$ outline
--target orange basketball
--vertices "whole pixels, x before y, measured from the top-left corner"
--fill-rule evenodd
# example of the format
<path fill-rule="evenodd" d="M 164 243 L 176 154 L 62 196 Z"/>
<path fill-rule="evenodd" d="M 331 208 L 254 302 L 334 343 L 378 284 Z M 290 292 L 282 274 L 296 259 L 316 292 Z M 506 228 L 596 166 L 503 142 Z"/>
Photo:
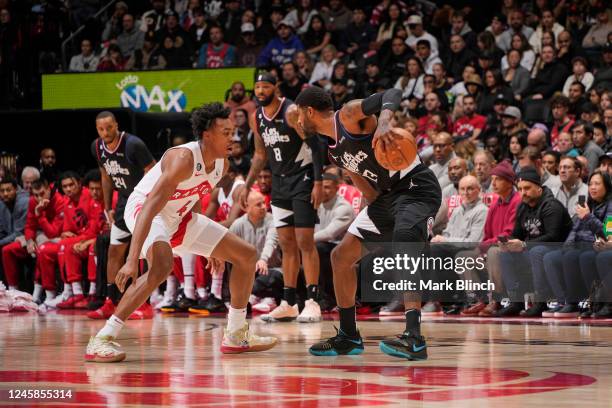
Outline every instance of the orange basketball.
<path fill-rule="evenodd" d="M 417 154 L 417 147 L 415 139 L 410 132 L 402 128 L 392 128 L 392 132 L 400 137 L 396 138 L 395 141 L 399 148 L 388 151 L 384 151 L 382 143 L 376 143 L 374 146 L 374 151 L 376 159 L 380 165 L 389 170 L 399 171 L 409 167 L 415 159 Z"/>

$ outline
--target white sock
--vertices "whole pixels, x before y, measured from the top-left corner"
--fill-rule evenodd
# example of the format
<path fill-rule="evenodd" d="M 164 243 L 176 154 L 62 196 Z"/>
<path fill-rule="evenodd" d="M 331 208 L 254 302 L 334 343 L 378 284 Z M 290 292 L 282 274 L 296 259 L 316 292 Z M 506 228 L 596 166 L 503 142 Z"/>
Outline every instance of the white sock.
<path fill-rule="evenodd" d="M 213 277 L 212 280 L 211 289 L 211 293 L 218 299 L 222 299 L 222 291 L 223 279 L 223 275 L 219 276 L 221 277 Z"/>
<path fill-rule="evenodd" d="M 9 290 L 17 290 L 17 286 L 9 285 Z"/>
<path fill-rule="evenodd" d="M 64 284 L 64 289 L 62 293 L 62 297 L 65 299 L 67 299 L 73 295 L 73 293 L 72 286 L 69 284 Z"/>
<path fill-rule="evenodd" d="M 160 296 L 160 292 L 158 286 L 157 289 L 156 287 L 151 295 L 151 298 L 155 298 Z"/>
<path fill-rule="evenodd" d="M 34 284 L 34 289 L 32 297 L 33 297 L 34 301 L 38 300 L 41 296 L 43 291 L 42 285 L 37 283 Z"/>
<path fill-rule="evenodd" d="M 90 297 L 91 296 L 95 295 L 96 291 L 96 282 L 90 282 L 89 293 Z"/>
<path fill-rule="evenodd" d="M 185 276 L 184 279 L 185 279 L 184 292 L 184 293 L 186 297 L 191 299 L 195 299 L 195 281 L 193 276 Z"/>
<path fill-rule="evenodd" d="M 194 272 L 196 260 L 196 256 L 189 254 L 181 257 L 181 262 L 183 270 L 184 278 L 184 292 L 186 297 L 191 299 L 195 299 L 195 285 Z"/>
<path fill-rule="evenodd" d="M 97 333 L 96 337 L 110 336 L 112 338 L 116 338 L 123 327 L 125 323 L 115 315 L 112 315 L 107 321 L 104 327 Z"/>
<path fill-rule="evenodd" d="M 198 287 L 197 290 L 197 294 L 200 299 L 204 299 L 208 298 L 209 294 L 206 289 L 207 288 L 202 287 Z"/>
<path fill-rule="evenodd" d="M 247 310 L 246 308 L 240 309 L 236 309 L 230 306 L 229 308 L 228 317 L 227 328 L 229 332 L 233 332 L 242 328 L 246 322 L 246 316 Z"/>
<path fill-rule="evenodd" d="M 75 296 L 84 294 L 83 293 L 83 290 L 80 282 L 74 282 L 71 284 L 73 292 Z"/>
<path fill-rule="evenodd" d="M 53 290 L 45 290 L 46 298 L 46 300 L 51 300 L 56 297 L 56 292 Z"/>

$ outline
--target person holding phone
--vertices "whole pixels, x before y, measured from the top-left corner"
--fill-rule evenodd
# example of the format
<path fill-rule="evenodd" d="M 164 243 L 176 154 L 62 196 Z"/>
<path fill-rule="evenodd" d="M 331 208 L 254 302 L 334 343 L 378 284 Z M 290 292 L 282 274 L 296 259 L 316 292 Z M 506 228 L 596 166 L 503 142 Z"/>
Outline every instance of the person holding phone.
<path fill-rule="evenodd" d="M 559 165 L 559 177 L 561 184 L 558 189 L 553 189 L 554 197 L 562 203 L 567 210 L 574 224 L 577 220 L 576 210 L 579 198 L 580 196 L 584 201 L 588 193 L 588 189 L 587 184 L 583 183 L 581 179 L 582 164 L 576 158 L 565 156 L 561 158 Z"/>
<path fill-rule="evenodd" d="M 612 185 L 609 175 L 596 170 L 589 179 L 588 190 L 588 198 L 584 195 L 580 195 L 575 206 L 576 221 L 562 248 L 548 253 L 544 257 L 544 268 L 547 281 L 560 305 L 543 312 L 543 317 L 578 317 L 580 310 L 577 304 L 588 296 L 588 292 L 595 280 L 604 278 L 610 268 L 612 258 L 605 268 L 600 270 L 596 266 L 597 249 L 605 247 L 607 241 L 604 235 L 604 223 L 607 217 L 612 217 Z M 596 312 L 592 310 L 584 317 L 589 317 Z M 612 273 L 609 280 L 612 284 Z"/>

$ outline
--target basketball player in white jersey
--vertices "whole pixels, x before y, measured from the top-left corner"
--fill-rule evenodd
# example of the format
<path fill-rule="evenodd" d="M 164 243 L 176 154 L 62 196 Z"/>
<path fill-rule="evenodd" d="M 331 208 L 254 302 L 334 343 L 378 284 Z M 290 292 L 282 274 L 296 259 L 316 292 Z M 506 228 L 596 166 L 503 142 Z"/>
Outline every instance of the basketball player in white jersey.
<path fill-rule="evenodd" d="M 221 348 L 222 353 L 237 353 L 268 350 L 276 344 L 276 338 L 258 336 L 250 332 L 246 319 L 246 308 L 253 284 L 256 260 L 256 251 L 254 247 L 230 232 L 224 227 L 199 213 L 200 198 L 211 191 L 224 175 L 229 165 L 226 157 L 231 141 L 233 127 L 229 118 L 230 110 L 219 103 L 212 103 L 195 110 L 191 117 L 194 133 L 198 140 L 169 149 L 160 160 L 137 185 L 128 200 L 125 213 L 126 223 L 133 235 L 129 252 L 125 263 L 118 273 L 115 283 L 124 295 L 114 313 L 96 336 L 90 339 L 85 356 L 86 361 L 103 362 L 121 362 L 126 356 L 120 345 L 114 341 L 128 316 L 147 299 L 154 289 L 162 283 L 173 270 L 173 252 L 179 255 L 189 253 L 208 257 L 214 268 L 219 268 L 225 260 L 233 265 L 230 281 L 231 303 Z M 148 272 L 138 278 L 138 266 L 140 258 L 146 258 L 150 268 Z"/>

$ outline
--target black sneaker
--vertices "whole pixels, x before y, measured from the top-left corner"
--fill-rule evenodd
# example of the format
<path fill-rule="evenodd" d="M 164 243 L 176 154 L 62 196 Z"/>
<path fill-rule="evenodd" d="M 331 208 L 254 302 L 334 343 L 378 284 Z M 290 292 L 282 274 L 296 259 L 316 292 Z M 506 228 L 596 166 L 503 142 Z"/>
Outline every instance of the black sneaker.
<path fill-rule="evenodd" d="M 542 302 L 536 302 L 528 309 L 522 312 L 520 312 L 520 316 L 525 317 L 531 318 L 538 317 L 542 317 L 542 313 L 547 310 L 547 307 L 546 303 Z"/>
<path fill-rule="evenodd" d="M 310 354 L 317 356 L 327 356 L 350 355 L 358 355 L 364 352 L 364 344 L 359 332 L 354 336 L 348 336 L 334 326 L 337 332 L 337 335 L 328 339 L 312 345 L 309 349 Z"/>
<path fill-rule="evenodd" d="M 89 302 L 87 306 L 87 309 L 90 310 L 96 310 L 103 306 L 105 302 L 105 299 L 101 298 L 95 298 L 95 299 Z"/>
<path fill-rule="evenodd" d="M 605 304 L 597 311 L 592 315 L 593 318 L 600 319 L 611 318 L 612 316 L 612 309 L 609 304 Z"/>
<path fill-rule="evenodd" d="M 497 311 L 494 315 L 496 317 L 505 317 L 518 316 L 523 309 L 522 304 L 521 302 L 511 302 L 505 307 Z"/>
<path fill-rule="evenodd" d="M 165 313 L 184 313 L 188 312 L 191 307 L 196 306 L 196 300 L 186 297 L 182 291 L 181 291 L 174 302 L 170 306 L 162 307 L 160 310 Z"/>
<path fill-rule="evenodd" d="M 427 360 L 427 346 L 424 336 L 413 334 L 408 332 L 404 332 L 395 339 L 382 340 L 379 345 L 381 351 L 386 354 L 395 357 L 404 358 L 410 360 Z"/>
<path fill-rule="evenodd" d="M 554 317 L 559 318 L 574 318 L 579 316 L 580 310 L 577 304 L 573 303 L 568 303 L 559 310 L 555 312 Z"/>
<path fill-rule="evenodd" d="M 207 310 L 211 313 L 226 313 L 228 310 L 224 302 L 213 295 L 211 294 L 208 299 L 207 304 L 206 302 L 205 309 Z"/>
<path fill-rule="evenodd" d="M 460 315 L 461 311 L 465 306 L 460 304 L 454 304 L 448 307 L 449 308 L 444 309 L 444 315 Z"/>

